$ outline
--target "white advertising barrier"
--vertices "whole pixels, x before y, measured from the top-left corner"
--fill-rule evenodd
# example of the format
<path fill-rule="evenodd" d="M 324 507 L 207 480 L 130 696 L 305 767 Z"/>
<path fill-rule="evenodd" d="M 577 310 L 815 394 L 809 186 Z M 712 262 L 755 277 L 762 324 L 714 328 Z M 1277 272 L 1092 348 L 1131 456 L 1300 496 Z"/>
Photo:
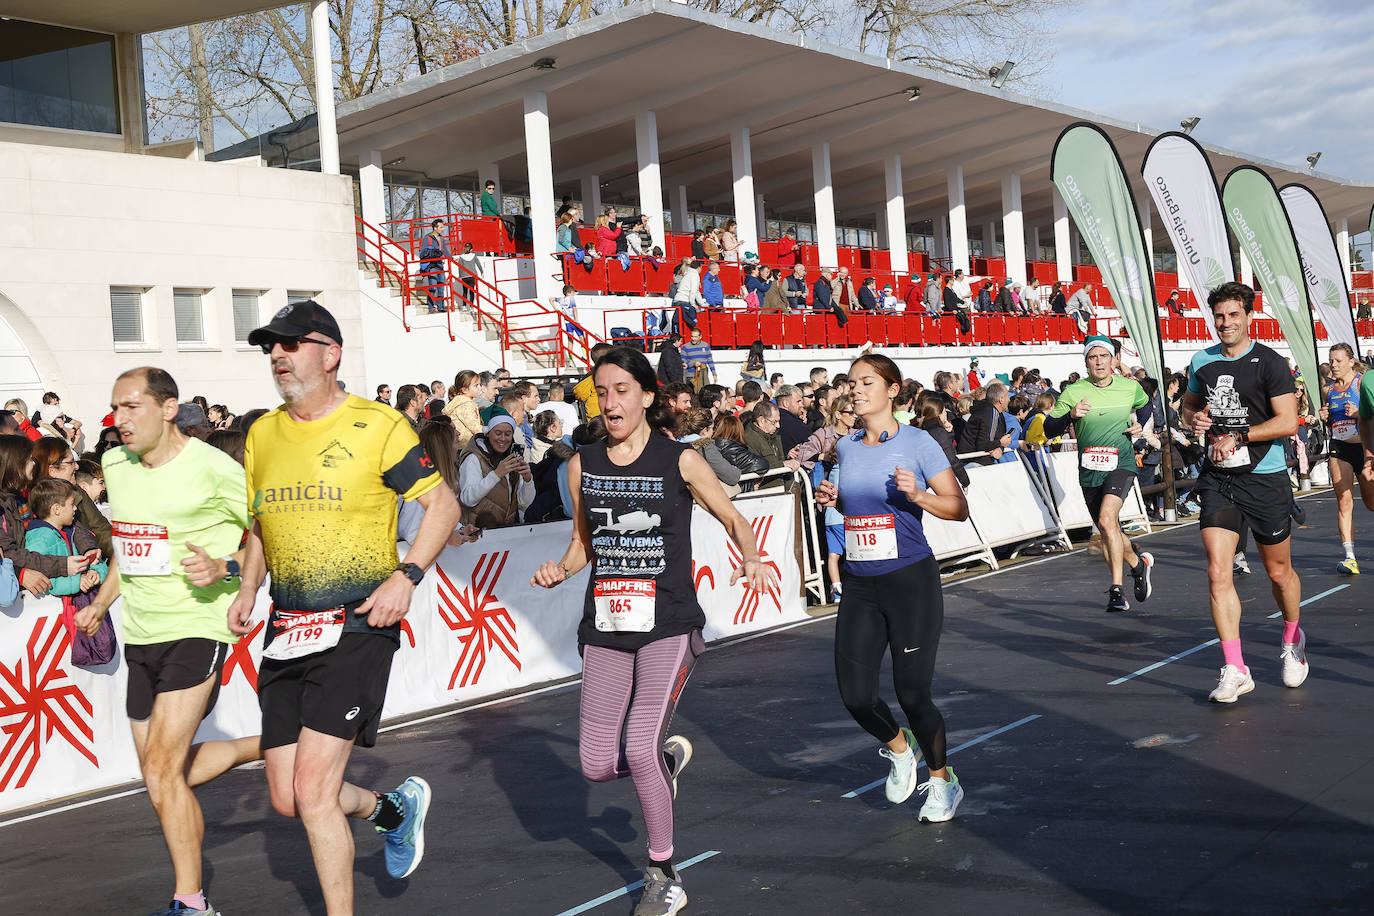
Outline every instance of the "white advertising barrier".
<path fill-rule="evenodd" d="M 383 718 L 406 715 L 560 679 L 581 671 L 575 631 L 581 616 L 589 571 L 552 590 L 537 589 L 528 582 L 540 563 L 560 560 L 571 537 L 571 521 L 490 531 L 474 544 L 445 550 L 418 590 L 402 628 L 401 647 L 394 660 Z M 70 664 L 70 640 L 62 624 L 59 598 L 28 599 L 0 611 L 0 812 L 12 811 L 58 798 L 124 784 L 140 778 L 125 711 L 126 670 L 121 659 L 95 671 Z M 740 556 L 720 524 L 698 507 L 693 513 L 693 579 L 707 620 L 705 636 L 710 641 L 806 618 L 796 557 L 792 495 L 745 496 L 734 503 L 754 531 L 764 562 L 778 571 L 781 586 L 760 595 L 728 582 Z M 198 741 L 252 735 L 260 729 L 255 687 L 268 602 L 261 594 L 249 636 L 231 649 L 223 670 L 219 701 L 198 732 Z M 117 602 L 111 614 L 122 639 Z"/>
<path fill-rule="evenodd" d="M 1070 529 L 1095 526 L 1083 496 L 1078 477 L 1078 451 L 1050 453 L 1050 481 L 1054 491 L 1057 510 L 1064 527 Z M 1123 521 L 1146 520 L 1148 516 L 1136 481 L 1124 501 L 1119 517 Z"/>
<path fill-rule="evenodd" d="M 1059 531 L 1054 515 L 1040 499 L 1022 461 L 1010 462 L 969 468 L 970 484 L 966 492 L 970 513 L 986 543 L 993 547 L 1035 539 Z"/>

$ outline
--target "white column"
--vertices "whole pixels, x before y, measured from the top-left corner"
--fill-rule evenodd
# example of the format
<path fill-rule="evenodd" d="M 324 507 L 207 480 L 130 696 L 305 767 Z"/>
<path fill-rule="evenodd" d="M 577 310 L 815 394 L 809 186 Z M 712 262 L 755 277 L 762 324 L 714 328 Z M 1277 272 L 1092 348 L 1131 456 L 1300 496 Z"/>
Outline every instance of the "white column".
<path fill-rule="evenodd" d="M 758 227 L 760 219 L 755 210 L 756 196 L 754 188 L 750 134 L 748 127 L 741 127 L 732 130 L 730 134 L 734 215 L 737 225 L 737 234 L 742 251 L 758 252 Z"/>
<path fill-rule="evenodd" d="M 1040 233 L 1040 227 L 1037 225 L 1030 228 L 1030 250 L 1027 258 L 1032 261 L 1040 261 L 1040 255 L 1041 242 Z"/>
<path fill-rule="evenodd" d="M 886 198 L 885 219 L 878 222 L 886 237 L 885 243 L 889 250 L 892 270 L 902 274 L 909 270 L 906 224 L 906 212 L 903 189 L 902 167 L 900 155 L 895 154 L 887 157 L 885 161 L 885 176 Z"/>
<path fill-rule="evenodd" d="M 983 257 L 990 258 L 996 257 L 996 230 L 994 221 L 986 221 L 983 227 L 982 239 Z"/>
<path fill-rule="evenodd" d="M 1136 194 L 1136 199 L 1142 227 L 1148 262 L 1152 273 L 1155 261 L 1154 257 L 1152 204 L 1150 195 L 1148 191 L 1142 191 Z"/>
<path fill-rule="evenodd" d="M 360 163 L 359 180 L 362 217 L 369 224 L 380 229 L 386 219 L 385 194 L 382 165 L 382 154 L 375 150 L 369 152 L 364 160 Z"/>
<path fill-rule="evenodd" d="M 664 232 L 663 195 L 656 116 L 652 110 L 637 114 L 635 121 L 639 200 L 640 212 L 646 217 L 646 226 L 652 238 L 653 244 L 666 249 Z"/>
<path fill-rule="evenodd" d="M 942 259 L 949 259 L 950 253 L 949 220 L 947 214 L 941 214 L 933 220 L 934 226 L 934 257 Z"/>
<path fill-rule="evenodd" d="M 600 190 L 600 176 L 594 174 L 581 177 L 580 181 L 582 206 L 583 210 L 582 217 L 583 221 L 589 224 L 594 223 L 596 218 L 601 215 L 602 205 Z"/>
<path fill-rule="evenodd" d="M 765 211 L 765 199 L 763 194 L 756 194 L 755 199 L 755 209 L 758 228 L 758 238 L 762 239 L 768 237 L 766 212 Z"/>
<path fill-rule="evenodd" d="M 672 223 L 673 231 L 678 233 L 690 232 L 688 220 L 687 189 L 686 185 L 675 185 L 670 203 L 672 207 Z"/>
<path fill-rule="evenodd" d="M 1352 270 L 1350 256 L 1350 241 L 1349 222 L 1347 218 L 1342 218 L 1338 223 L 1336 235 L 1336 243 L 1341 266 L 1346 281 L 1347 289 L 1353 288 Z"/>
<path fill-rule="evenodd" d="M 875 247 L 887 247 L 888 239 L 888 231 L 886 209 L 875 211 L 874 217 L 875 223 Z"/>
<path fill-rule="evenodd" d="M 1053 206 L 1053 215 L 1054 245 L 1056 256 L 1057 280 L 1067 283 L 1071 281 L 1073 264 L 1069 220 L 1066 203 L 1056 187 L 1052 190 Z"/>
<path fill-rule="evenodd" d="M 524 98 L 524 125 L 533 236 L 533 259 L 535 267 L 535 294 L 542 303 L 562 293 L 554 276 L 554 261 L 552 257 L 556 246 L 555 227 L 555 205 L 547 97 L 545 91 L 527 93 Z"/>
<path fill-rule="evenodd" d="M 1003 228 L 1007 276 L 1016 281 L 1024 284 L 1027 280 L 1025 240 L 1021 180 L 1019 174 L 1010 174 L 1002 177 L 1001 186 L 1003 209 Z"/>
<path fill-rule="evenodd" d="M 311 11 L 311 36 L 315 94 L 317 105 L 317 128 L 321 170 L 325 174 L 340 175 L 339 148 L 335 109 L 329 17 L 329 6 L 326 0 L 314 0 Z"/>
<path fill-rule="evenodd" d="M 820 267 L 835 268 L 838 262 L 835 213 L 830 160 L 830 146 L 827 140 L 812 146 L 812 157 L 816 238 Z"/>
<path fill-rule="evenodd" d="M 1254 282 L 1252 267 L 1244 248 L 1239 251 L 1240 257 L 1240 282 L 1253 288 Z"/>
<path fill-rule="evenodd" d="M 970 261 L 962 165 L 954 165 L 947 170 L 947 184 L 949 213 L 948 217 L 951 270 L 963 270 L 966 276 L 971 270 Z"/>
<path fill-rule="evenodd" d="M 478 184 L 477 193 L 479 197 L 484 191 L 487 180 L 495 183 L 494 197 L 500 212 L 504 212 L 502 200 L 502 187 L 499 167 L 498 163 L 486 163 L 479 166 L 478 171 Z"/>

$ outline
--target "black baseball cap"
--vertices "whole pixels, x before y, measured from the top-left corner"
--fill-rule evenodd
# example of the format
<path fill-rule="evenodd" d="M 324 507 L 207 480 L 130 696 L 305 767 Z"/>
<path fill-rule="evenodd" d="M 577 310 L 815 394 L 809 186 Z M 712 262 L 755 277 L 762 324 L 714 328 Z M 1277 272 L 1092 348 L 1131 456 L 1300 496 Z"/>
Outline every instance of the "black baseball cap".
<path fill-rule="evenodd" d="M 312 332 L 317 332 L 342 345 L 342 336 L 337 322 L 330 312 L 313 300 L 302 300 L 291 303 L 279 311 L 268 324 L 252 331 L 247 338 L 250 346 L 260 346 L 278 338 L 302 338 Z"/>

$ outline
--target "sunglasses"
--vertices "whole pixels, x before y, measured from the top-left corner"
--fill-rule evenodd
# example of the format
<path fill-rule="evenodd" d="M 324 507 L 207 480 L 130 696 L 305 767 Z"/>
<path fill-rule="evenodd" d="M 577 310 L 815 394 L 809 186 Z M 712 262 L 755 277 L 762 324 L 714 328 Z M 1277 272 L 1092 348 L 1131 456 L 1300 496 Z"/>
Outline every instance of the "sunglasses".
<path fill-rule="evenodd" d="M 332 342 L 303 337 L 299 338 L 290 338 L 280 337 L 260 345 L 264 354 L 270 354 L 275 346 L 280 346 L 284 352 L 293 353 L 298 351 L 302 343 L 307 343 L 325 346 L 333 346 Z"/>

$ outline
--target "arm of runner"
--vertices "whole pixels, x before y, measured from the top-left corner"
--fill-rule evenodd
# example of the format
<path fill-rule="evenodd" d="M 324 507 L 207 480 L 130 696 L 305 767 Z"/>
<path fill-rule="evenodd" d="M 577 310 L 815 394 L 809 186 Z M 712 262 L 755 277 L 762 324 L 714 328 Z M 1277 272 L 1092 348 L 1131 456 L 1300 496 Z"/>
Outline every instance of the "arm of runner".
<path fill-rule="evenodd" d="M 413 544 L 401 560 L 402 564 L 413 564 L 425 570 L 434 562 L 460 519 L 459 507 L 450 487 L 441 484 L 432 487 L 417 498 L 425 513 Z M 373 627 L 387 627 L 398 623 L 409 611 L 416 584 L 400 570 L 396 570 L 354 611 L 355 615 L 367 614 L 368 624 Z"/>
<path fill-rule="evenodd" d="M 1205 399 L 1199 394 L 1189 391 L 1184 394 L 1180 407 L 1180 427 L 1186 429 L 1190 429 L 1197 435 L 1203 435 L 1211 425 L 1211 420 Z"/>
<path fill-rule="evenodd" d="M 204 549 L 187 541 L 186 548 L 191 551 L 191 555 L 180 560 L 187 579 L 192 586 L 200 588 L 207 587 L 224 580 L 228 576 L 227 565 L 228 559 L 234 559 L 242 568 L 247 548 L 242 548 L 227 557 L 221 558 L 210 557 Z"/>
<path fill-rule="evenodd" d="M 249 625 L 256 602 L 257 593 L 266 575 L 265 555 L 260 524 L 255 520 L 248 534 L 244 550 L 244 558 L 241 564 L 240 588 L 227 613 L 228 626 L 231 632 L 241 636 L 249 632 Z"/>
<path fill-rule="evenodd" d="M 580 481 L 580 456 L 574 455 L 568 462 L 568 485 L 572 504 L 574 525 L 573 535 L 562 559 L 558 562 L 544 562 L 531 578 L 531 584 L 538 587 L 551 588 L 574 576 L 586 566 L 590 557 L 591 529 L 583 508 Z"/>
<path fill-rule="evenodd" d="M 965 495 L 951 466 L 936 474 L 927 482 L 932 491 L 918 488 L 916 474 L 907 468 L 898 467 L 894 472 L 895 484 L 912 504 L 939 518 L 956 521 L 967 519 L 969 513 Z"/>
<path fill-rule="evenodd" d="M 1286 438 L 1298 434 L 1298 407 L 1296 393 L 1289 393 L 1270 398 L 1270 403 L 1274 416 L 1262 423 L 1250 428 L 1247 437 L 1251 442 L 1266 441 Z"/>
<path fill-rule="evenodd" d="M 761 593 L 779 582 L 776 570 L 760 561 L 753 530 L 724 492 L 718 478 L 698 452 L 687 449 L 679 459 L 680 471 L 695 499 L 723 525 L 739 548 L 742 559 L 741 564 L 734 569 L 730 581 L 731 587 L 743 577 L 747 588 Z"/>
<path fill-rule="evenodd" d="M 89 636 L 94 636 L 101 621 L 108 612 L 109 608 L 120 593 L 120 579 L 116 563 L 113 557 L 108 562 L 108 574 L 92 602 L 84 608 L 76 612 L 73 622 L 77 629 Z"/>
<path fill-rule="evenodd" d="M 1086 415 L 1087 409 L 1082 406 L 1088 402 L 1082 398 L 1076 403 L 1070 400 L 1071 395 L 1066 390 L 1059 398 L 1044 419 L 1043 430 L 1046 437 L 1052 439 L 1061 436 L 1068 431 L 1074 420 Z"/>

